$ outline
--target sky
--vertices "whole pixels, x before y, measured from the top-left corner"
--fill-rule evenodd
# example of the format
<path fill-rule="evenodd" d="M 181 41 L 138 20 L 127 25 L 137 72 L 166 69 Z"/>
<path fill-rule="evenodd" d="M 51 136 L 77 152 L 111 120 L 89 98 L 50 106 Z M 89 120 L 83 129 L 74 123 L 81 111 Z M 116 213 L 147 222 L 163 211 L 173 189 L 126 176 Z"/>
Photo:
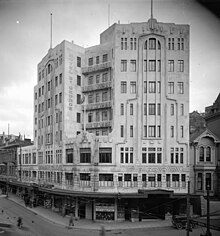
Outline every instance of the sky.
<path fill-rule="evenodd" d="M 33 91 L 34 87 L 37 83 L 37 65 L 47 53 L 50 45 L 50 13 L 53 13 L 53 32 L 52 43 L 53 47 L 65 40 L 72 41 L 76 44 L 86 47 L 93 46 L 99 44 L 99 36 L 108 26 L 109 20 L 111 25 L 119 21 L 123 24 L 134 22 L 146 22 L 150 17 L 150 0 L 0 0 L 0 134 L 4 132 L 17 135 L 20 133 L 27 138 L 33 138 Z M 220 92 L 220 79 L 219 75 L 220 63 L 220 19 L 207 9 L 194 0 L 153 0 L 153 16 L 160 22 L 182 24 L 190 24 L 190 112 L 196 110 L 200 112 L 204 112 L 206 106 L 212 105 Z"/>

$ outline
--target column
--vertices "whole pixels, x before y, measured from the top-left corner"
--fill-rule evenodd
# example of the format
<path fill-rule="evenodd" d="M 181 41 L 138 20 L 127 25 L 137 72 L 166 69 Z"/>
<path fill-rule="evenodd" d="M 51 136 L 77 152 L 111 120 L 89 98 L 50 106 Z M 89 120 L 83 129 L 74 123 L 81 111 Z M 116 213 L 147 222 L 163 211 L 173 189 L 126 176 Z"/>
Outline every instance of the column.
<path fill-rule="evenodd" d="M 118 203 L 117 199 L 118 201 L 117 197 L 115 197 L 114 208 L 114 221 L 117 221 L 117 208 Z"/>
<path fill-rule="evenodd" d="M 76 197 L 75 202 L 75 218 L 78 219 L 79 217 L 78 213 L 79 207 L 78 201 L 78 197 Z"/>

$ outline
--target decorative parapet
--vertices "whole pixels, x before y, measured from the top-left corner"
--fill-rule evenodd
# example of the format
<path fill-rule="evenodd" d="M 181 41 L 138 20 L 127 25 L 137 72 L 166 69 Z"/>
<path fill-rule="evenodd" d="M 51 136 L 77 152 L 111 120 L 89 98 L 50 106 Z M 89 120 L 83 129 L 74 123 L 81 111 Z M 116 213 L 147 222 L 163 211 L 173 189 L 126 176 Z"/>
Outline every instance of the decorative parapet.
<path fill-rule="evenodd" d="M 94 66 L 84 67 L 82 68 L 82 72 L 83 74 L 87 74 L 93 72 L 105 70 L 111 67 L 111 62 L 109 62 L 111 61 L 99 64 L 93 65 Z"/>
<path fill-rule="evenodd" d="M 92 91 L 105 89 L 107 88 L 111 88 L 112 86 L 112 82 L 110 81 L 102 83 L 101 83 L 87 86 L 83 87 L 83 91 L 84 93 Z"/>

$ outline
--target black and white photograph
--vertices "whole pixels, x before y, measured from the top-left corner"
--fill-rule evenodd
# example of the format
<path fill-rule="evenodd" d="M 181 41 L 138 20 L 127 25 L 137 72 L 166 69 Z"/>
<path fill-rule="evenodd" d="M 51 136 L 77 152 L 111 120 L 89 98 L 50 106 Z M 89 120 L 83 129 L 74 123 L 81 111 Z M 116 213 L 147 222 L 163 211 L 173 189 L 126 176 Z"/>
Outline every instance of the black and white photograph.
<path fill-rule="evenodd" d="M 220 0 L 0 0 L 0 234 L 11 236 L 118 236 L 220 236 L 220 45 Z"/>

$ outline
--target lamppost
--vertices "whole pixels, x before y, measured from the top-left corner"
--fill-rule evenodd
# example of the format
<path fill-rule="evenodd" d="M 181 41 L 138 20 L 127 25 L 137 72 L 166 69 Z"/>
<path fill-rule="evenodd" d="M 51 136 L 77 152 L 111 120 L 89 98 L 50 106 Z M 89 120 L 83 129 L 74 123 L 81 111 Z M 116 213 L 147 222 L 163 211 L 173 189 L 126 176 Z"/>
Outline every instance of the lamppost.
<path fill-rule="evenodd" d="M 207 227 L 206 236 L 212 236 L 211 232 L 210 231 L 210 197 L 209 193 L 210 189 L 210 185 L 207 185 Z"/>

